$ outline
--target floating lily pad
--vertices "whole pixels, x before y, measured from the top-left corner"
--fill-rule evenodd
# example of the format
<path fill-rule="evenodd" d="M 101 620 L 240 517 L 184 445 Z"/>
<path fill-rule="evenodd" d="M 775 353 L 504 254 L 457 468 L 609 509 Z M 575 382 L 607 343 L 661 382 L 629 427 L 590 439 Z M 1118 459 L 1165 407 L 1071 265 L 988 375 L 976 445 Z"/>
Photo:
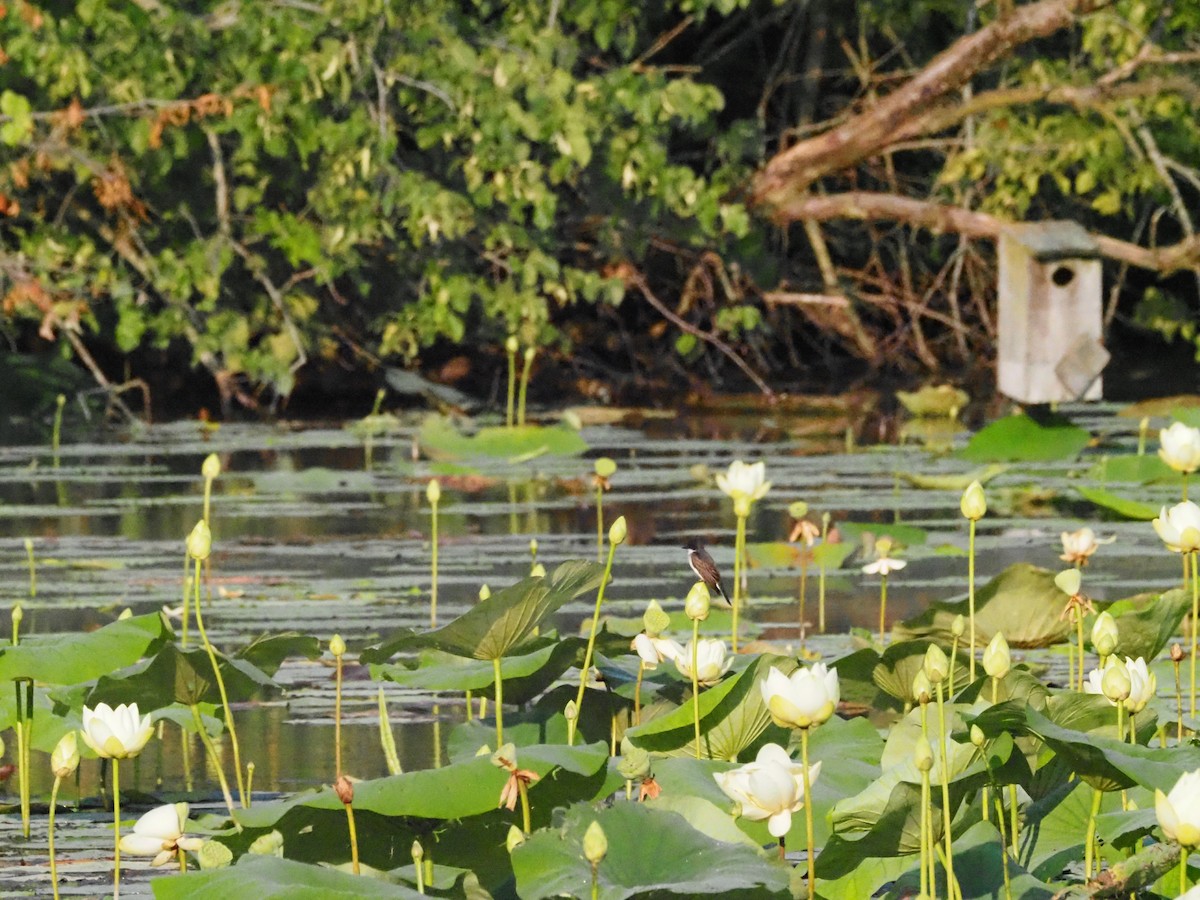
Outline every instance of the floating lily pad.
<path fill-rule="evenodd" d="M 387 900 L 420 900 L 424 895 L 408 887 L 380 880 L 358 876 L 328 868 L 270 856 L 247 854 L 240 858 L 235 866 L 208 872 L 189 873 L 186 877 L 158 878 L 153 881 L 154 896 L 160 900 L 288 900 L 356 900 L 360 898 Z"/>
<path fill-rule="evenodd" d="M 1075 484 L 1075 490 L 1086 499 L 1099 506 L 1109 510 L 1124 518 L 1141 521 L 1150 521 L 1159 515 L 1160 511 L 1159 507 L 1131 498 L 1120 496 L 1104 489 Z"/>
<path fill-rule="evenodd" d="M 447 418 L 432 415 L 423 422 L 417 437 L 418 443 L 423 453 L 435 461 L 452 461 L 483 457 L 515 460 L 534 458 L 541 455 L 576 456 L 585 452 L 589 447 L 577 430 L 563 425 L 544 426 L 530 425 L 509 427 L 497 426 L 484 427 L 469 436 L 459 431 Z"/>
<path fill-rule="evenodd" d="M 1068 459 L 1077 455 L 1090 443 L 1091 435 L 1084 429 L 1062 420 L 1043 425 L 1023 413 L 996 421 L 977 432 L 958 455 L 965 459 L 982 462 L 1046 461 Z"/>
<path fill-rule="evenodd" d="M 976 481 L 984 485 L 1009 469 L 1008 465 L 996 463 L 966 473 L 945 475 L 913 473 L 905 471 L 898 472 L 899 477 L 919 489 L 963 491 L 972 483 Z"/>

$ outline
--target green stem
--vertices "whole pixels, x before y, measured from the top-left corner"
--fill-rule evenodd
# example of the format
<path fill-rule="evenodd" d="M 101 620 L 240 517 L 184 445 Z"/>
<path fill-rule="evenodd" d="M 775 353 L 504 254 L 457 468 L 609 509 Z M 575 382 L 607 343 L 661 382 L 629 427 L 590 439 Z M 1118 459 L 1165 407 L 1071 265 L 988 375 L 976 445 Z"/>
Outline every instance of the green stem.
<path fill-rule="evenodd" d="M 802 769 L 807 848 L 806 852 L 808 896 L 815 897 L 815 841 L 809 758 L 809 728 L 801 728 Z"/>
<path fill-rule="evenodd" d="M 742 569 L 746 527 L 746 516 L 738 516 L 735 543 L 734 578 L 734 593 L 733 597 L 731 646 L 733 654 L 738 652 L 738 637 L 739 615 L 742 596 Z"/>
<path fill-rule="evenodd" d="M 522 812 L 523 832 L 528 837 L 531 833 L 531 811 L 528 793 L 528 786 L 523 778 L 517 778 L 518 790 Z"/>
<path fill-rule="evenodd" d="M 1099 813 L 1103 796 L 1102 791 L 1093 788 L 1093 796 L 1085 839 L 1085 879 L 1090 879 L 1092 875 L 1092 870 L 1095 853 L 1096 819 Z"/>
<path fill-rule="evenodd" d="M 204 482 L 203 509 L 203 518 L 205 525 L 211 528 L 210 518 L 211 500 L 211 492 L 213 479 L 205 477 Z"/>
<path fill-rule="evenodd" d="M 807 571 L 807 563 L 802 561 L 799 589 L 798 639 L 803 641 L 806 631 L 805 615 L 806 611 Z"/>
<path fill-rule="evenodd" d="M 185 550 L 183 562 L 183 582 L 181 641 L 181 647 L 186 649 L 188 645 L 190 612 L 191 594 L 191 578 L 189 574 L 189 555 Z"/>
<path fill-rule="evenodd" d="M 512 349 L 507 350 L 508 362 L 508 381 L 507 394 L 506 423 L 507 427 L 512 428 L 515 422 L 514 407 L 516 388 L 516 352 Z"/>
<path fill-rule="evenodd" d="M 1173 663 L 1175 680 L 1175 684 L 1177 711 L 1177 741 L 1182 743 L 1183 737 L 1183 705 L 1181 683 L 1180 665 L 1177 661 Z"/>
<path fill-rule="evenodd" d="M 609 581 L 617 544 L 610 542 L 604 574 L 598 592 L 582 670 L 580 676 L 580 683 L 576 698 L 576 719 L 568 723 L 568 744 L 573 745 L 576 729 L 576 724 L 582 715 L 582 707 L 588 674 L 590 670 L 600 614 L 606 586 Z"/>
<path fill-rule="evenodd" d="M 1077 608 L 1075 617 L 1078 649 L 1078 686 L 1077 690 L 1082 694 L 1084 691 L 1084 687 L 1086 664 L 1083 623 L 1084 619 L 1083 611 L 1082 607 Z"/>
<path fill-rule="evenodd" d="M 66 401 L 65 395 L 59 394 L 56 398 L 56 409 L 52 429 L 52 451 L 53 467 L 58 468 L 60 464 L 60 459 L 59 454 L 63 414 Z"/>
<path fill-rule="evenodd" d="M 951 810 L 948 780 L 949 769 L 946 745 L 947 733 L 944 703 L 944 690 L 940 680 L 936 686 L 936 697 L 938 708 L 940 733 L 939 737 L 940 759 L 942 767 L 941 780 L 943 807 L 943 819 L 945 854 L 948 894 L 955 882 L 953 866 L 953 857 L 951 823 Z"/>
<path fill-rule="evenodd" d="M 887 576 L 885 572 L 881 577 L 880 606 L 879 631 L 879 640 L 882 647 L 885 643 L 886 611 L 887 591 Z"/>
<path fill-rule="evenodd" d="M 1193 592 L 1191 631 L 1190 686 L 1190 712 L 1192 719 L 1197 716 L 1197 651 L 1200 640 L 1200 566 L 1197 559 L 1197 554 L 1194 550 L 1190 555 L 1191 559 L 1191 576 Z"/>
<path fill-rule="evenodd" d="M 818 621 L 818 626 L 821 633 L 825 633 L 825 608 L 826 586 L 826 570 L 824 564 L 819 566 L 818 589 L 818 600 L 819 604 Z"/>
<path fill-rule="evenodd" d="M 603 557 L 603 542 L 604 538 L 602 501 L 603 495 L 603 490 L 602 486 L 597 486 L 596 494 L 597 534 L 597 562 L 601 561 Z"/>
<path fill-rule="evenodd" d="M 1019 847 L 1019 817 L 1017 788 L 1015 784 L 1008 785 L 1009 799 L 1009 805 L 1010 825 L 1009 829 L 1010 837 L 1010 843 L 1014 860 L 1017 856 Z"/>
<path fill-rule="evenodd" d="M 535 348 L 531 347 L 526 350 L 524 358 L 524 365 L 521 372 L 517 419 L 518 425 L 522 426 L 526 425 L 526 406 L 527 392 L 531 374 L 533 360 L 536 354 Z"/>
<path fill-rule="evenodd" d="M 30 834 L 30 825 L 25 809 L 24 800 L 28 778 L 28 772 L 24 762 L 25 729 L 24 724 L 24 706 L 20 681 L 13 681 L 16 698 L 16 710 L 17 720 L 14 724 L 14 730 L 17 740 L 17 746 L 16 759 L 23 834 L 27 839 Z"/>
<path fill-rule="evenodd" d="M 701 759 L 701 739 L 699 697 L 698 662 L 699 619 L 694 619 L 691 660 L 690 666 L 693 695 L 693 714 L 695 734 L 695 759 Z"/>
<path fill-rule="evenodd" d="M 59 900 L 59 889 L 54 840 L 55 818 L 57 796 L 61 782 L 61 778 L 56 776 L 53 784 L 48 814 L 48 841 L 49 863 L 54 900 Z"/>
<path fill-rule="evenodd" d="M 641 704 L 640 700 L 645 668 L 645 661 L 639 659 L 639 668 L 635 688 L 633 725 L 640 725 L 640 714 Z"/>
<path fill-rule="evenodd" d="M 969 620 L 969 680 L 974 683 L 976 663 L 975 657 L 976 639 L 975 604 L 975 554 L 976 520 L 970 519 L 969 526 L 968 581 Z"/>
<path fill-rule="evenodd" d="M 430 628 L 437 628 L 438 574 L 438 502 L 434 501 L 431 505 L 431 584 L 430 607 Z"/>
<path fill-rule="evenodd" d="M 957 636 L 952 636 L 951 649 L 949 656 L 949 662 L 947 696 L 951 698 L 955 697 L 955 681 L 957 654 L 958 644 L 959 640 Z"/>
<path fill-rule="evenodd" d="M 230 816 L 234 816 L 234 803 L 223 767 L 222 761 L 205 727 L 197 705 L 193 703 L 190 707 L 198 734 L 207 754 L 212 761 Z"/>
<path fill-rule="evenodd" d="M 361 873 L 355 820 L 353 811 L 352 804 L 344 804 L 348 821 L 348 827 L 351 855 L 352 871 L 354 875 L 360 875 Z"/>
<path fill-rule="evenodd" d="M 22 749 L 21 769 L 25 772 L 31 772 L 32 727 L 34 712 L 34 682 L 28 679 L 25 683 L 25 697 L 26 707 L 24 717 L 24 743 Z M 31 779 L 27 777 L 22 785 L 21 805 L 25 837 L 29 837 L 30 823 L 30 805 Z"/>
<path fill-rule="evenodd" d="M 187 870 L 187 861 L 185 852 L 181 847 L 177 851 L 180 870 L 181 874 L 185 874 Z"/>
<path fill-rule="evenodd" d="M 930 853 L 929 840 L 931 795 L 928 772 L 922 772 L 920 823 L 920 893 L 922 897 L 930 897 L 929 866 Z"/>
<path fill-rule="evenodd" d="M 1005 832 L 1005 824 L 1004 807 L 1001 794 L 998 790 L 995 797 L 997 808 L 997 823 L 1001 839 L 1002 849 L 1003 883 L 1004 881 L 1005 900 L 1012 900 L 1012 894 L 1009 867 L 1009 850 Z"/>
<path fill-rule="evenodd" d="M 1180 896 L 1186 893 L 1188 889 L 1187 870 L 1187 861 L 1189 853 L 1188 847 L 1180 846 L 1180 864 L 1179 868 L 1180 888 Z"/>
<path fill-rule="evenodd" d="M 112 767 L 114 812 L 114 869 L 113 880 L 114 890 L 113 894 L 114 900 L 119 897 L 120 873 L 120 800 L 119 777 L 119 762 L 118 758 L 112 758 Z"/>
<path fill-rule="evenodd" d="M 31 599 L 36 598 L 37 590 L 36 564 L 33 541 L 27 538 L 25 544 L 29 574 L 29 595 Z M 16 642 L 16 630 L 17 626 L 14 623 L 14 645 Z"/>
<path fill-rule="evenodd" d="M 502 712 L 503 696 L 501 665 L 500 656 L 492 659 L 493 665 L 495 695 L 494 699 L 496 730 L 497 749 L 503 745 L 503 716 Z"/>
<path fill-rule="evenodd" d="M 340 653 L 336 658 L 335 697 L 335 780 L 342 775 L 342 751 L 341 728 L 342 700 L 343 672 L 343 660 Z"/>
<path fill-rule="evenodd" d="M 229 703 L 226 689 L 214 649 L 208 638 L 202 616 L 199 587 L 201 561 L 197 559 L 195 563 L 194 577 L 195 593 L 194 597 L 197 627 L 211 663 L 221 699 L 225 720 L 225 725 L 229 733 L 241 806 L 246 809 L 247 802 L 240 757 L 240 751 L 232 711 Z M 214 758 L 214 762 L 220 769 L 219 758 Z"/>

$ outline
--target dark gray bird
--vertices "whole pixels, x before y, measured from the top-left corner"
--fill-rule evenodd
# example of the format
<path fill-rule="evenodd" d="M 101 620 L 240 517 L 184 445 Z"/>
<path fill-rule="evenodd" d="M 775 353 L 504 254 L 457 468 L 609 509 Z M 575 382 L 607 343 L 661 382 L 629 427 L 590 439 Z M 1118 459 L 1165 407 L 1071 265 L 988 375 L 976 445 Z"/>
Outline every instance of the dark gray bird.
<path fill-rule="evenodd" d="M 726 603 L 731 603 L 722 586 L 720 573 L 713 559 L 704 548 L 702 542 L 697 539 L 684 544 L 682 548 L 688 550 L 688 562 L 695 575 L 711 590 L 715 590 Z"/>

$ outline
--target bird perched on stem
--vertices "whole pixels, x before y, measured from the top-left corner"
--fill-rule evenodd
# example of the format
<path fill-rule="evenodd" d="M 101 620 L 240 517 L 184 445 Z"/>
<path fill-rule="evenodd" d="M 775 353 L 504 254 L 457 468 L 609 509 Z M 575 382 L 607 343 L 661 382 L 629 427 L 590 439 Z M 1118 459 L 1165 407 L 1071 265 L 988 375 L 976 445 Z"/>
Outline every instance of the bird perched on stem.
<path fill-rule="evenodd" d="M 715 590 L 727 604 L 731 603 L 722 586 L 720 573 L 710 554 L 705 550 L 701 541 L 697 539 L 689 542 L 682 547 L 688 551 L 688 562 L 695 575 L 711 590 Z"/>

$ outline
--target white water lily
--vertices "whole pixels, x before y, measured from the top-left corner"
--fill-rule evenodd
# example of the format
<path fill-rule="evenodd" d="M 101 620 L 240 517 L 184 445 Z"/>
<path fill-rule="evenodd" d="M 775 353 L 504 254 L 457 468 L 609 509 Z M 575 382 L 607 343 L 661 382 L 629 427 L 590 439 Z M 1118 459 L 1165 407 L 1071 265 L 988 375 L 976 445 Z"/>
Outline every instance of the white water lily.
<path fill-rule="evenodd" d="M 94 710 L 84 706 L 82 712 L 82 732 L 85 743 L 101 757 L 116 759 L 130 758 L 138 755 L 151 737 L 153 731 L 150 714 L 140 718 L 137 703 L 119 705 L 114 709 L 101 702 Z"/>
<path fill-rule="evenodd" d="M 1117 539 L 1115 535 L 1100 539 L 1090 527 L 1084 527 L 1073 532 L 1063 531 L 1060 536 L 1063 552 L 1059 558 L 1066 562 L 1081 566 L 1085 565 L 1101 544 L 1111 543 Z"/>
<path fill-rule="evenodd" d="M 761 461 L 751 464 L 747 464 L 740 460 L 735 460 L 728 468 L 727 472 L 716 476 L 717 485 L 722 492 L 735 499 L 744 499 L 752 502 L 761 499 L 770 489 L 771 483 L 765 480 L 765 463 Z"/>
<path fill-rule="evenodd" d="M 186 837 L 184 833 L 190 805 L 182 802 L 157 807 L 142 815 L 135 824 L 131 833 L 121 837 L 120 846 L 122 851 L 137 856 L 154 856 L 151 866 L 160 866 L 172 860 L 179 850 L 198 851 L 203 843 L 203 839 Z"/>
<path fill-rule="evenodd" d="M 903 569 L 907 564 L 904 560 L 894 558 L 884 555 L 873 562 L 862 566 L 862 572 L 866 574 L 886 576 L 892 572 Z"/>
<path fill-rule="evenodd" d="M 1173 422 L 1169 427 L 1160 431 L 1160 442 L 1159 457 L 1173 470 L 1185 473 L 1195 472 L 1200 466 L 1200 429 L 1188 426 L 1181 422 Z"/>
<path fill-rule="evenodd" d="M 656 637 L 651 637 L 644 633 L 640 633 L 633 639 L 632 648 L 638 655 L 647 669 L 654 669 L 661 663 L 665 661 L 673 661 L 680 654 L 684 652 L 683 647 L 675 640 Z"/>
<path fill-rule="evenodd" d="M 1189 849 L 1200 845 L 1200 768 L 1182 775 L 1168 794 L 1156 789 L 1155 796 L 1155 808 L 1158 821 L 1166 837 Z"/>
<path fill-rule="evenodd" d="M 697 681 L 700 685 L 709 686 L 719 681 L 732 665 L 732 657 L 728 657 L 725 643 L 718 639 L 700 639 L 696 649 L 697 657 Z M 692 676 L 692 642 L 690 641 L 673 660 L 678 671 L 682 675 L 690 680 Z"/>
<path fill-rule="evenodd" d="M 1165 506 L 1161 507 L 1160 516 L 1152 521 L 1152 525 L 1169 550 L 1176 552 L 1192 552 L 1200 550 L 1200 506 L 1191 501 L 1184 501 L 1169 508 Z"/>
<path fill-rule="evenodd" d="M 829 669 L 822 663 L 816 663 L 810 668 L 799 668 L 789 676 L 785 676 L 778 668 L 772 666 L 765 680 L 760 683 L 760 689 L 773 721 L 779 726 L 787 728 L 807 728 L 822 724 L 833 715 L 840 700 L 840 685 L 836 668 Z"/>
<path fill-rule="evenodd" d="M 784 837 L 790 829 L 792 813 L 802 808 L 805 801 L 803 782 L 803 766 L 790 758 L 785 750 L 778 744 L 766 744 L 760 750 L 754 762 L 726 772 L 713 774 L 715 779 L 723 792 L 740 805 L 740 817 L 756 821 L 767 819 L 769 833 L 778 839 Z M 818 761 L 809 768 L 810 785 L 815 784 L 822 764 Z"/>
<path fill-rule="evenodd" d="M 1114 706 L 1119 702 L 1112 697 L 1114 680 L 1110 678 L 1109 690 L 1105 691 L 1105 676 L 1109 674 L 1110 670 L 1123 669 L 1129 682 L 1128 693 L 1123 699 L 1126 709 L 1131 713 L 1136 714 L 1142 711 L 1155 696 L 1157 688 L 1157 675 L 1149 670 L 1144 658 L 1132 659 L 1126 656 L 1123 663 L 1115 657 L 1110 657 L 1103 670 L 1098 668 L 1090 671 L 1084 687 L 1086 693 L 1104 695 Z M 1118 679 L 1123 689 L 1124 679 Z"/>

